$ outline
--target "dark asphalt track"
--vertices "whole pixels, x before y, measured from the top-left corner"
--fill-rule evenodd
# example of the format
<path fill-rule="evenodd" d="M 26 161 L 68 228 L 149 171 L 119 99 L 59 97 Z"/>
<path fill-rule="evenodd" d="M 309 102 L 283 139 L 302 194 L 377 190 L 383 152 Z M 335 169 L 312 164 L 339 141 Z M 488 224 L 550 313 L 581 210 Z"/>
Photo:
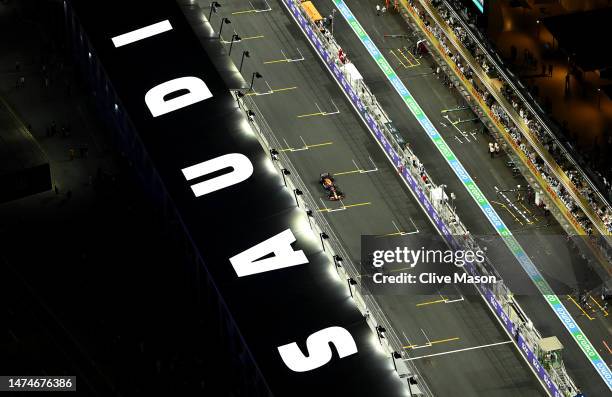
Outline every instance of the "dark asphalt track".
<path fill-rule="evenodd" d="M 492 202 L 504 202 L 494 187 L 504 190 L 526 185 L 525 178 L 515 178 L 506 164 L 507 156 L 491 159 L 487 150 L 488 138 L 479 132 L 481 125 L 468 122 L 458 124 L 461 130 L 468 132 L 468 140 L 442 116 L 447 115 L 454 121 L 474 118 L 470 110 L 442 113 L 442 111 L 466 105 L 459 94 L 448 89 L 432 72 L 430 55 L 419 59 L 407 53 L 405 59 L 397 49 L 407 45 L 406 39 L 383 37 L 387 35 L 412 35 L 406 23 L 397 15 L 388 14 L 378 17 L 374 13 L 376 1 L 350 1 L 349 7 L 408 88 L 488 199 Z M 357 67 L 385 110 L 405 137 L 436 183 L 447 184 L 447 190 L 456 194 L 455 204 L 460 218 L 473 235 L 495 235 L 494 229 L 425 133 L 341 15 L 337 11 L 333 35 Z M 591 276 L 590 271 L 575 267 L 560 267 L 566 251 L 554 243 L 550 236 L 564 236 L 563 228 L 551 217 L 550 225 L 534 207 L 527 206 L 528 215 L 534 223 L 529 224 L 515 212 L 496 205 L 496 210 L 517 237 L 540 271 L 551 284 L 557 276 L 578 280 Z M 587 395 L 603 396 L 608 394 L 608 389 L 580 349 L 539 293 L 527 296 L 517 296 L 517 300 L 543 336 L 558 336 L 565 348 L 564 355 L 566 366 L 573 378 Z M 573 304 L 564 298 L 563 301 L 596 348 L 609 364 L 612 357 L 603 342 L 611 336 L 612 325 L 607 316 L 593 314 L 594 320 L 589 320 Z M 532 285 L 530 280 L 508 249 L 500 245 L 488 253 L 503 275 L 512 274 L 517 284 Z M 314 2 L 322 15 L 330 15 L 333 7 L 332 1 L 319 0 Z M 510 199 L 516 197 L 510 192 Z"/>
<path fill-rule="evenodd" d="M 263 13 L 249 12 L 249 2 L 240 0 L 224 5 L 211 23 L 217 29 L 220 17 L 228 16 L 233 23 L 224 27 L 223 36 L 229 39 L 234 29 L 244 40 L 234 44 L 231 56 L 239 66 L 243 49 L 250 50 L 251 57 L 244 61 L 243 74 L 248 83 L 254 71 L 260 72 L 264 78 L 255 79 L 254 91 L 261 94 L 274 90 L 272 94 L 255 96 L 255 101 L 280 141 L 286 140 L 287 148 L 302 149 L 308 144 L 308 150 L 288 150 L 294 166 L 308 185 L 314 196 L 322 198 L 321 208 L 340 209 L 340 203 L 327 201 L 318 182 L 319 173 L 329 171 L 336 175 L 337 183 L 347 196 L 344 200 L 345 210 L 326 212 L 326 216 L 355 262 L 359 261 L 361 235 L 381 235 L 405 232 L 436 233 L 419 206 L 401 182 L 379 148 L 281 4 L 271 1 L 272 11 Z M 480 297 L 460 291 L 456 294 L 460 301 L 452 303 L 434 302 L 441 297 L 395 296 L 378 296 L 378 301 L 397 331 L 405 336 L 406 350 L 414 360 L 436 396 L 540 396 L 545 392 Z M 469 350 L 430 357 L 422 357 L 461 349 Z M 301 58 L 302 54 L 305 60 L 286 63 L 285 58 Z M 364 170 L 379 169 L 368 173 L 353 172 L 358 168 Z M 313 113 L 336 112 L 338 114 L 318 115 Z M 429 341 L 434 343 L 429 347 L 421 347 Z"/>

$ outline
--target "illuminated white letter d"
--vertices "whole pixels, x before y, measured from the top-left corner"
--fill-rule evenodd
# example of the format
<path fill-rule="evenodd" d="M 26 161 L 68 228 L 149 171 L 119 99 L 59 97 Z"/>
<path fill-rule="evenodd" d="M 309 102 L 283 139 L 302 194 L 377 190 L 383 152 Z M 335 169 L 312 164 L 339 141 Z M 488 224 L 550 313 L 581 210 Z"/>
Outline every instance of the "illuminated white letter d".
<path fill-rule="evenodd" d="M 145 101 L 154 118 L 207 99 L 213 96 L 206 84 L 201 79 L 191 76 L 186 77 L 182 77 L 171 80 L 158 85 L 150 89 L 145 95 Z M 170 94 L 174 93 L 183 90 L 189 91 L 171 99 L 165 100 L 164 98 Z"/>

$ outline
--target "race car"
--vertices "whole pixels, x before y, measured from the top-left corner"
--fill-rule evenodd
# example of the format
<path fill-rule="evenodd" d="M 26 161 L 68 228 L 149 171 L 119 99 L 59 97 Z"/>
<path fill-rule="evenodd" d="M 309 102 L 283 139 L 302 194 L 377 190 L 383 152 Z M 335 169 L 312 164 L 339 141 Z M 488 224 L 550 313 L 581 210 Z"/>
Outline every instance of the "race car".
<path fill-rule="evenodd" d="M 344 195 L 335 184 L 333 176 L 328 172 L 320 174 L 320 182 L 323 187 L 326 191 L 328 195 L 328 199 L 334 201 L 340 200 L 344 198 Z"/>

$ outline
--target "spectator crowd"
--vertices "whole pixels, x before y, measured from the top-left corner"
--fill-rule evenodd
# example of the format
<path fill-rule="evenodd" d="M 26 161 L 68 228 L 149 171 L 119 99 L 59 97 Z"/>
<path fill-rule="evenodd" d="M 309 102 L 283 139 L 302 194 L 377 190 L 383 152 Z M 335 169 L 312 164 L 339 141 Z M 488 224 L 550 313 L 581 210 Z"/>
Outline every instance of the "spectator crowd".
<path fill-rule="evenodd" d="M 577 221 L 589 235 L 593 232 L 590 221 L 569 193 L 531 146 L 523 137 L 522 133 L 507 112 L 487 90 L 474 80 L 474 73 L 458 52 L 453 51 L 443 31 L 431 19 L 426 11 L 415 5 L 415 0 L 410 3 L 428 31 L 438 40 L 445 54 L 454 64 L 456 68 L 474 88 L 477 93 L 530 161 L 543 179 L 547 182 Z M 602 201 L 569 159 L 567 153 L 558 142 L 526 108 L 526 106 L 518 96 L 505 82 L 500 89 L 501 93 L 528 128 L 532 135 L 537 138 L 574 185 L 576 189 L 587 201 L 595 213 L 600 217 L 608 232 L 612 232 L 612 212 L 606 202 Z M 495 77 L 495 69 L 486 59 L 485 55 L 468 34 L 453 14 L 441 0 L 432 0 L 431 4 L 436 8 L 439 15 L 451 29 L 457 38 L 470 53 L 475 61 L 489 77 Z M 597 171 L 608 194 L 612 194 L 610 181 L 612 169 L 606 172 Z"/>

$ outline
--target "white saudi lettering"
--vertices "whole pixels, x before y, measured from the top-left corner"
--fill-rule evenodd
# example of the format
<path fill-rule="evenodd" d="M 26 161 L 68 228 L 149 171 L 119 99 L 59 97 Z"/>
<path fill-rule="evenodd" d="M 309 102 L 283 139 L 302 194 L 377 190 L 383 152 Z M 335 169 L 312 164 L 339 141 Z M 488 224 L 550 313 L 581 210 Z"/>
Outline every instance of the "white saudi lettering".
<path fill-rule="evenodd" d="M 286 230 L 230 258 L 231 263 L 238 276 L 242 277 L 275 270 L 307 263 L 309 262 L 302 250 L 294 251 L 291 244 L 297 240 L 290 229 Z M 271 253 L 275 254 L 271 257 L 262 259 L 261 258 Z"/>
<path fill-rule="evenodd" d="M 200 177 L 207 175 L 226 168 L 233 168 L 230 172 L 190 186 L 196 197 L 202 196 L 229 186 L 237 184 L 249 178 L 253 172 L 253 167 L 251 162 L 245 155 L 237 153 L 231 153 L 185 168 L 181 170 L 188 181 Z"/>
<path fill-rule="evenodd" d="M 169 31 L 173 29 L 169 21 L 165 20 L 160 22 L 149 25 L 145 27 L 134 30 L 127 33 L 116 36 L 111 39 L 116 48 L 117 48 L 160 34 Z"/>
<path fill-rule="evenodd" d="M 213 96 L 211 92 L 204 81 L 194 76 L 186 76 L 167 81 L 152 88 L 145 94 L 145 101 L 153 117 L 157 117 L 210 98 Z M 184 90 L 188 92 L 167 100 L 164 98 L 169 95 Z"/>
<path fill-rule="evenodd" d="M 306 344 L 308 356 L 304 355 L 298 346 L 295 342 L 278 347 L 278 350 L 284 363 L 291 370 L 295 372 L 307 372 L 318 368 L 328 363 L 332 358 L 332 351 L 328 343 L 333 343 L 341 359 L 342 358 L 357 353 L 358 349 L 352 336 L 347 330 L 341 327 L 335 326 L 320 330 L 310 335 L 306 340 Z"/>

